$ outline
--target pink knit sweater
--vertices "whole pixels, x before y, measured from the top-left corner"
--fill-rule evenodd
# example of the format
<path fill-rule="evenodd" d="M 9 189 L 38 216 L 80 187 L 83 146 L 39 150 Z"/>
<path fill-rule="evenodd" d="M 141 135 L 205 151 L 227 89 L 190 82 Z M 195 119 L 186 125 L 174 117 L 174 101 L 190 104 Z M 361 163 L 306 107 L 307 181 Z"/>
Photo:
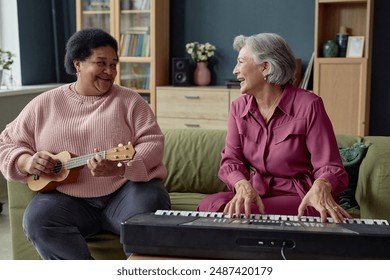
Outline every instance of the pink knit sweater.
<path fill-rule="evenodd" d="M 121 177 L 93 177 L 86 165 L 81 171 L 77 182 L 60 186 L 56 189 L 68 195 L 79 197 L 95 197 L 107 195 L 115 191 L 128 180 L 137 181 L 148 181 L 154 178 L 164 179 L 167 172 L 162 162 L 164 145 L 164 137 L 149 106 L 138 93 L 126 88 L 116 85 L 104 96 L 80 96 L 69 89 L 69 83 L 41 94 L 32 100 L 22 111 L 16 119 L 7 126 L 0 136 L 0 170 L 7 179 L 25 182 L 28 177 L 17 168 L 16 162 L 19 156 L 25 153 L 33 154 L 37 151 L 45 150 L 55 155 L 63 150 L 78 156 L 94 153 L 94 147 L 101 151 L 117 147 L 119 143 L 126 144 L 130 141 L 136 150 L 136 154 L 130 166 L 126 166 L 125 174 Z"/>

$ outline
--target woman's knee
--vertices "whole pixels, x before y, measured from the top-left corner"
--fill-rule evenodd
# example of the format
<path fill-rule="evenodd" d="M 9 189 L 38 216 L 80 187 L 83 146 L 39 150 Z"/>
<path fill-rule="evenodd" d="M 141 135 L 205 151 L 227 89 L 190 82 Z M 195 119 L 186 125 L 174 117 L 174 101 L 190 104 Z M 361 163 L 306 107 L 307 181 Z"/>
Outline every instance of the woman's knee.
<path fill-rule="evenodd" d="M 154 179 L 148 182 L 129 182 L 127 188 L 127 195 L 130 195 L 134 203 L 133 204 L 137 205 L 141 208 L 145 208 L 144 211 L 153 211 L 157 209 L 170 209 L 171 204 L 169 195 L 165 188 L 165 187 L 161 180 Z"/>
<path fill-rule="evenodd" d="M 153 180 L 147 183 L 147 187 L 144 189 L 147 189 L 146 194 L 144 197 L 146 203 L 144 204 L 150 205 L 150 207 L 157 209 L 170 209 L 171 205 L 170 198 L 168 193 L 163 183 L 159 180 Z"/>
<path fill-rule="evenodd" d="M 28 238 L 32 240 L 35 239 L 35 236 L 40 236 L 42 233 L 42 229 L 46 228 L 48 222 L 48 218 L 47 211 L 41 208 L 35 206 L 34 203 L 30 203 L 26 209 L 24 214 L 22 223 L 23 229 Z"/>

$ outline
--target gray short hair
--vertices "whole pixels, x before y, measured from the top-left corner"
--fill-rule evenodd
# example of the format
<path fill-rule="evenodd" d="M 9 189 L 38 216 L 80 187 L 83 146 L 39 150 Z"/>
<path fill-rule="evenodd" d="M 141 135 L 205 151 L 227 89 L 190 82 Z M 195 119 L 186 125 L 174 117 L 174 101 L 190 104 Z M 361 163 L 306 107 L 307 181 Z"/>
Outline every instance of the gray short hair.
<path fill-rule="evenodd" d="M 280 85 L 291 84 L 294 82 L 296 65 L 295 63 L 296 59 L 291 49 L 285 40 L 277 34 L 273 33 L 262 33 L 249 36 L 240 35 L 235 37 L 233 44 L 234 49 L 238 51 L 244 46 L 246 45 L 253 55 L 253 58 L 256 63 L 260 64 L 266 61 L 270 64 L 270 69 L 267 75 L 267 82 Z"/>

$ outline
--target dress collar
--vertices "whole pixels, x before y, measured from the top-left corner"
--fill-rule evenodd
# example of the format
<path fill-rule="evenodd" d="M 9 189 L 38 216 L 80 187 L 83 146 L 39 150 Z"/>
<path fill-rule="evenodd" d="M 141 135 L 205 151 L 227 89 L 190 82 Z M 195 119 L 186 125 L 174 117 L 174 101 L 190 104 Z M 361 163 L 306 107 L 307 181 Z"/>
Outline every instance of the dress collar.
<path fill-rule="evenodd" d="M 298 88 L 295 87 L 289 84 L 285 86 L 284 90 L 283 90 L 281 98 L 277 107 L 281 110 L 287 115 L 291 115 L 291 111 L 293 106 L 293 104 Z M 247 95 L 247 103 L 241 115 L 241 119 L 250 113 L 252 114 L 257 110 L 257 105 L 256 101 L 254 97 L 250 95 Z"/>

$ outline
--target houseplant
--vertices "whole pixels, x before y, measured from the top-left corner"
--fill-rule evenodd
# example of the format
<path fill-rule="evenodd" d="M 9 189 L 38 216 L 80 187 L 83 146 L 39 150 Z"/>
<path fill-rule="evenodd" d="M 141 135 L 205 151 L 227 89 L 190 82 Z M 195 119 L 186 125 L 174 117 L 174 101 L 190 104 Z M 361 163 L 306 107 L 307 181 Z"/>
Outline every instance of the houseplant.
<path fill-rule="evenodd" d="M 0 86 L 2 83 L 3 70 L 11 70 L 11 67 L 14 61 L 13 60 L 14 55 L 12 52 L 3 50 L 4 49 L 0 48 Z"/>
<path fill-rule="evenodd" d="M 208 64 L 209 60 L 214 56 L 216 48 L 215 46 L 207 42 L 207 43 L 192 42 L 186 44 L 186 50 L 190 55 L 196 65 L 194 72 L 194 82 L 196 85 L 203 86 L 209 85 L 211 81 L 211 74 L 207 64 Z"/>
<path fill-rule="evenodd" d="M 9 70 L 10 70 L 12 65 L 14 61 L 13 60 L 14 55 L 12 52 L 3 50 L 4 49 L 0 48 L 0 69 Z"/>

